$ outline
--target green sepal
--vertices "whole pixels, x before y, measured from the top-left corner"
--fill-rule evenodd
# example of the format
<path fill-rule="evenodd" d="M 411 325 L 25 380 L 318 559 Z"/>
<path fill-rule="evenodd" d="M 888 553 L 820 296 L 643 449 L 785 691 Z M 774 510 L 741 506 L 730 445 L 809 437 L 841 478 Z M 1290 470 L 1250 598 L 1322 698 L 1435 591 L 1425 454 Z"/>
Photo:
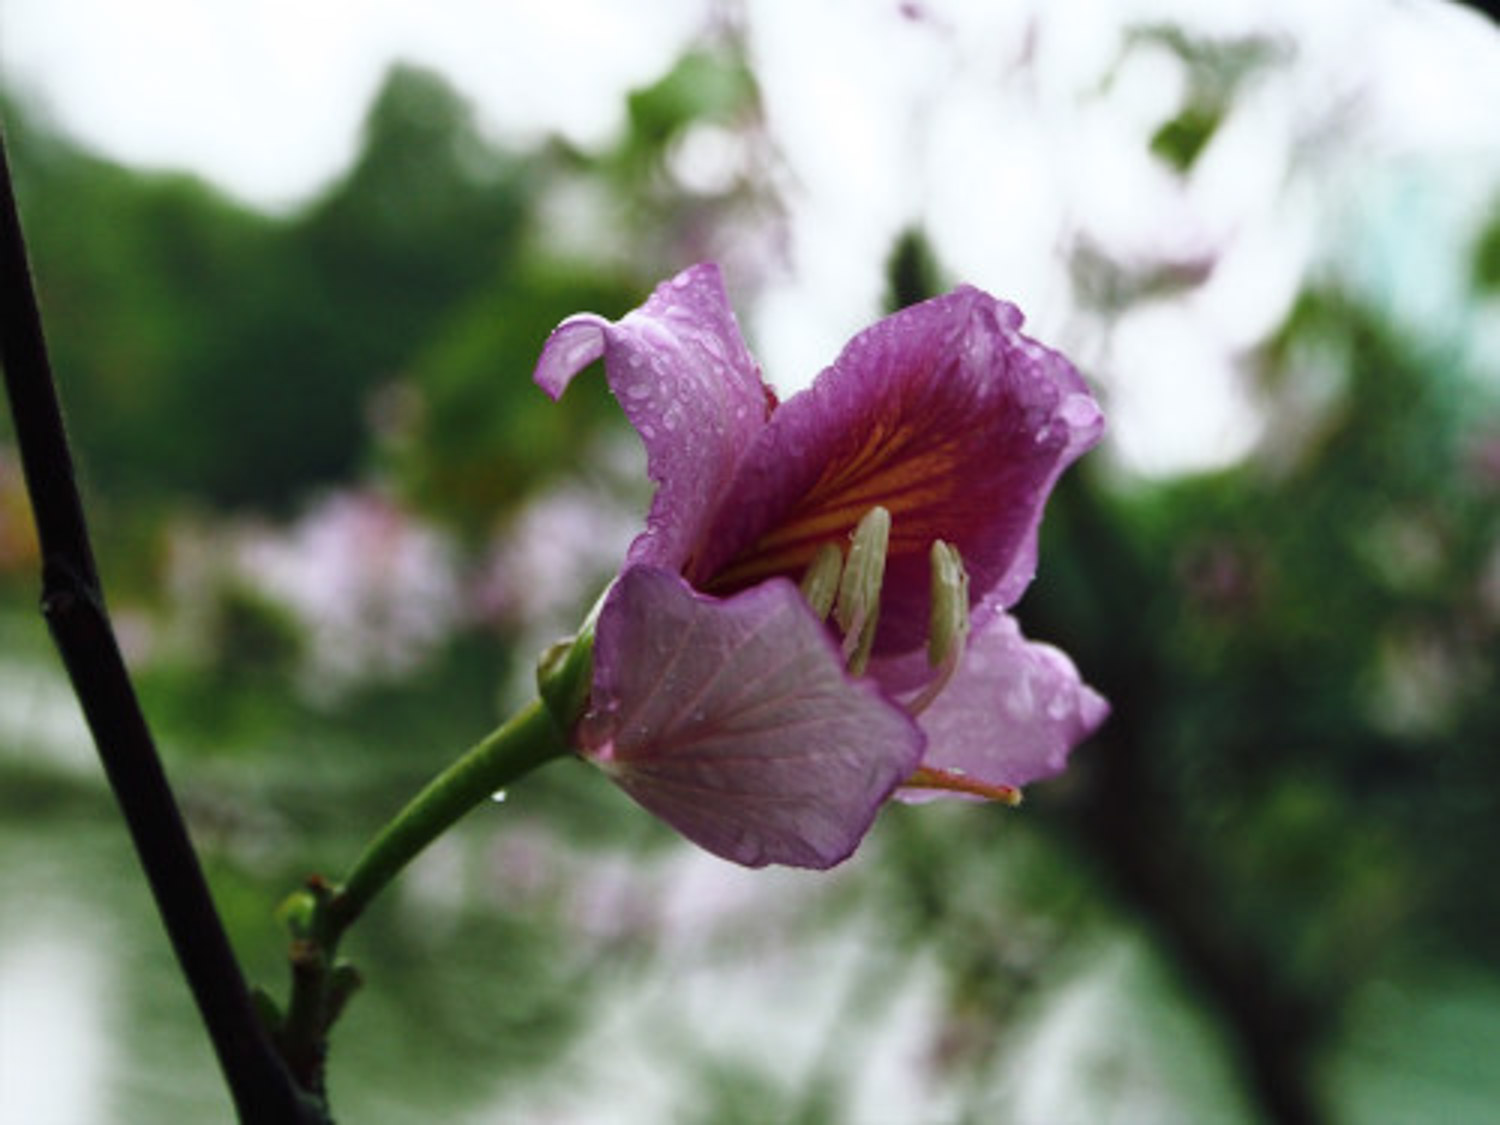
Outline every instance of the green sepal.
<path fill-rule="evenodd" d="M 577 633 L 548 647 L 539 658 L 536 671 L 536 681 L 540 698 L 561 731 L 570 732 L 587 709 L 592 683 L 594 632 L 598 617 L 609 591 L 608 588 L 593 607 Z"/>

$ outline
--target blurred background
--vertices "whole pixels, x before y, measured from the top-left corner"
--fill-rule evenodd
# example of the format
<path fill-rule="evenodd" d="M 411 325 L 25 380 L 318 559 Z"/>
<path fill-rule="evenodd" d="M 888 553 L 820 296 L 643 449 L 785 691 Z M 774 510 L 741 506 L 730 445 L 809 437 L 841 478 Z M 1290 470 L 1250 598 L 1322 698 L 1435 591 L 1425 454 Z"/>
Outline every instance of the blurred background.
<path fill-rule="evenodd" d="M 0 101 L 54 357 L 117 624 L 232 934 L 254 980 L 284 992 L 284 942 L 272 910 L 310 870 L 337 874 L 404 798 L 521 700 L 537 650 L 576 623 L 617 564 L 648 502 L 641 453 L 596 376 L 554 407 L 528 379 L 545 333 L 573 310 L 619 315 L 683 265 L 718 259 L 754 351 L 783 393 L 805 385 L 852 333 L 888 309 L 967 280 L 1019 303 L 1034 334 L 1072 355 L 1104 400 L 1111 432 L 1055 494 L 1023 624 L 1066 650 L 1115 707 L 1111 722 L 1021 808 L 889 807 L 857 856 L 831 875 L 743 871 L 692 850 L 585 767 L 558 763 L 469 819 L 418 862 L 346 943 L 368 980 L 334 1037 L 332 1102 L 350 1123 L 1483 1122 L 1500 1099 L 1500 475 L 1500 33 L 1481 10 L 1440 0 L 1235 3 L 687 0 L 397 5 L 6 0 L 0 8 Z M 230 1107 L 37 612 L 38 564 L 8 418 L 0 418 L 0 1120 L 51 1125 L 223 1121 Z"/>

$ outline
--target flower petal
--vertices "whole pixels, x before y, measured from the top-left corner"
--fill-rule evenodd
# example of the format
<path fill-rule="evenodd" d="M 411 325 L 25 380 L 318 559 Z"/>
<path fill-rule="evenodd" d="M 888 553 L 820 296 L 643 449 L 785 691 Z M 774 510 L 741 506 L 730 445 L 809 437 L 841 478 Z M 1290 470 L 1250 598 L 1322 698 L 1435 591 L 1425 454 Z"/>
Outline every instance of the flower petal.
<path fill-rule="evenodd" d="M 1034 573 L 1036 534 L 1046 496 L 1060 473 L 1102 434 L 1102 415 L 1083 381 L 1065 358 L 1020 333 L 1020 311 L 969 286 L 888 317 L 857 336 L 808 390 L 782 404 L 741 462 L 726 505 L 709 531 L 711 552 L 693 561 L 687 575 L 698 587 L 725 594 L 777 573 L 797 577 L 823 542 L 840 542 L 873 505 L 890 509 L 893 525 L 877 652 L 903 651 L 924 642 L 928 619 L 930 543 L 942 538 L 957 548 L 971 577 L 972 598 L 1005 607 L 1017 600 Z"/>
<path fill-rule="evenodd" d="M 1070 658 L 1054 647 L 1025 640 L 1014 618 L 1000 612 L 973 634 L 955 677 L 918 720 L 929 742 L 921 765 L 928 768 L 957 771 L 987 785 L 1019 787 L 1063 771 L 1071 749 L 1101 725 L 1110 710 L 1104 699 L 1082 682 Z M 918 800 L 935 795 L 924 790 L 902 790 L 899 797 Z"/>
<path fill-rule="evenodd" d="M 750 867 L 771 863 L 827 868 L 847 857 L 867 832 L 881 804 L 918 765 L 923 740 L 914 722 L 870 683 L 847 676 L 838 649 L 791 583 L 773 580 L 724 601 L 695 594 L 677 574 L 641 566 L 626 569 L 605 604 L 596 629 L 594 707 L 576 732 L 582 753 L 606 770 L 635 800 L 710 852 Z"/>
<path fill-rule="evenodd" d="M 682 565 L 718 506 L 739 459 L 764 424 L 772 402 L 740 334 L 717 267 L 709 263 L 690 268 L 659 287 L 645 304 L 615 323 L 590 313 L 571 317 L 554 330 L 544 347 L 533 378 L 551 397 L 558 398 L 578 372 L 602 356 L 610 388 L 647 448 L 649 474 L 659 484 L 644 532 L 631 546 L 629 560 L 676 568 Z"/>

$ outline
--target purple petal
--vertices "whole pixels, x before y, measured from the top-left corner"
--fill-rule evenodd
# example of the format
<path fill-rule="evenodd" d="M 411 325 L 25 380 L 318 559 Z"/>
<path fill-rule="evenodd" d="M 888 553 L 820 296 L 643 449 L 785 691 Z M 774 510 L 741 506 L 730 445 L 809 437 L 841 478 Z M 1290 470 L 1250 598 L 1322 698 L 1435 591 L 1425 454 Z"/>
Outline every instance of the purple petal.
<path fill-rule="evenodd" d="M 603 356 L 609 386 L 646 446 L 650 476 L 659 484 L 644 532 L 631 546 L 629 560 L 679 569 L 687 559 L 722 499 L 738 460 L 765 424 L 770 402 L 757 367 L 744 345 L 716 266 L 707 264 L 690 268 L 657 288 L 648 301 L 616 323 L 590 313 L 569 318 L 552 333 L 543 349 L 533 378 L 551 397 L 558 398 L 579 371 Z"/>
<path fill-rule="evenodd" d="M 779 407 L 742 462 L 726 505 L 709 532 L 712 549 L 687 571 L 696 586 L 716 592 L 732 592 L 772 574 L 799 576 L 821 543 L 842 540 L 871 506 L 884 504 L 894 517 L 877 651 L 900 651 L 921 644 L 927 630 L 929 543 L 939 537 L 957 546 L 971 578 L 972 597 L 1005 607 L 1017 600 L 1034 573 L 1036 534 L 1046 496 L 1060 473 L 1102 434 L 1102 416 L 1086 386 L 1067 359 L 1021 334 L 1019 310 L 969 286 L 882 320 L 855 338 L 810 389 Z"/>
<path fill-rule="evenodd" d="M 607 771 L 634 799 L 690 839 L 721 857 L 752 867 L 772 863 L 825 869 L 848 857 L 869 828 L 882 802 L 917 766 L 923 740 L 914 722 L 870 683 L 849 678 L 834 644 L 791 583 L 774 580 L 723 601 L 695 594 L 680 576 L 651 567 L 629 567 L 610 594 L 596 627 L 594 709 L 578 727 L 580 750 Z"/>
<path fill-rule="evenodd" d="M 1052 646 L 1026 641 L 1013 617 L 998 613 L 973 634 L 955 677 L 918 720 L 929 742 L 921 765 L 933 769 L 957 771 L 988 785 L 1019 787 L 1063 771 L 1071 749 L 1101 725 L 1110 710 L 1105 700 L 1082 682 L 1070 658 Z M 902 799 L 920 799 L 935 795 L 919 789 L 900 792 Z"/>

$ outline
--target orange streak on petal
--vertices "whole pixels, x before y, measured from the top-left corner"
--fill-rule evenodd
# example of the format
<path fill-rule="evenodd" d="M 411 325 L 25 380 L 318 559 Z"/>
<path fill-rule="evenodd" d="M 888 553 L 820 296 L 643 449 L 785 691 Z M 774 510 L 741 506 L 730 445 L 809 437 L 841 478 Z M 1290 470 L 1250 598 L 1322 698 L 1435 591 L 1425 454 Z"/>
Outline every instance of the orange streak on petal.
<path fill-rule="evenodd" d="M 819 539 L 811 539 L 784 547 L 774 552 L 746 555 L 713 576 L 703 587 L 708 593 L 723 595 L 742 589 L 763 579 L 779 575 L 797 575 L 806 570 L 823 542 L 837 541 L 838 536 L 827 536 Z"/>
<path fill-rule="evenodd" d="M 963 484 L 954 469 L 952 443 L 908 426 L 904 428 L 876 425 L 853 454 L 828 467 L 787 518 L 769 530 L 705 584 L 715 592 L 735 590 L 772 575 L 800 573 L 824 542 L 842 543 L 862 517 L 877 504 L 892 512 L 892 555 L 927 551 L 931 540 L 944 531 L 909 517 L 943 503 Z"/>

